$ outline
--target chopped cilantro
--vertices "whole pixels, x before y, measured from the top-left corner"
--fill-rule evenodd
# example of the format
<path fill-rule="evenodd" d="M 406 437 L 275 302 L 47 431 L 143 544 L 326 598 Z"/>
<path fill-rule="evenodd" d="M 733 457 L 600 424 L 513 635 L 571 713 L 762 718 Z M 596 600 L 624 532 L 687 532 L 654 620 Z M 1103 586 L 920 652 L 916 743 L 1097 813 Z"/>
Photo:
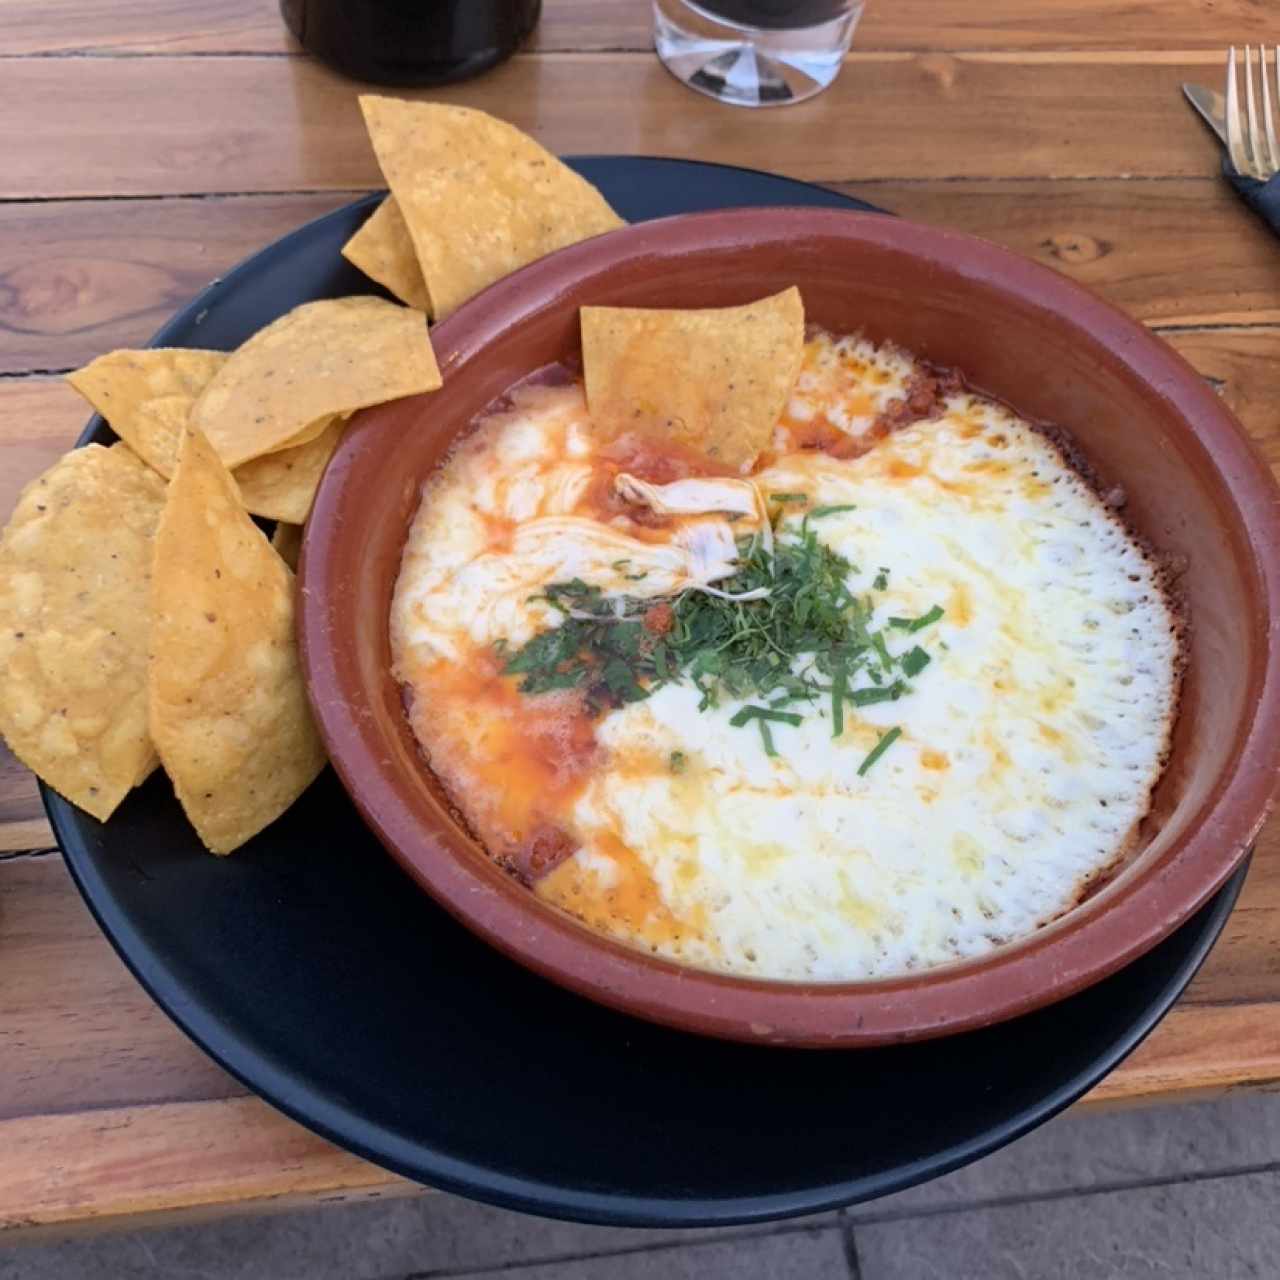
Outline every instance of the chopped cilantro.
<path fill-rule="evenodd" d="M 750 704 L 740 709 L 730 720 L 731 727 L 741 727 L 753 720 L 778 722 L 798 727 L 803 721 L 803 717 L 798 714 L 780 711 L 772 708 Z"/>
<path fill-rule="evenodd" d="M 884 734 L 864 759 L 857 770 L 858 776 L 864 776 L 889 748 L 901 735 L 902 730 L 898 727 L 893 727 Z"/>
<path fill-rule="evenodd" d="M 832 696 L 832 737 L 838 737 L 842 735 L 844 728 L 843 703 L 848 694 L 846 663 L 842 660 L 838 660 L 833 673 L 831 692 Z"/>
<path fill-rule="evenodd" d="M 886 671 L 891 669 L 893 662 L 892 656 L 889 652 L 882 632 L 875 632 L 871 638 L 882 668 Z"/>
<path fill-rule="evenodd" d="M 907 691 L 907 686 L 901 681 L 895 681 L 892 685 L 880 687 L 866 688 L 853 691 L 849 696 L 850 701 L 856 706 L 861 707 L 887 701 L 895 701 Z"/>
<path fill-rule="evenodd" d="M 904 656 L 891 653 L 884 631 L 871 628 L 876 603 L 873 594 L 855 595 L 847 584 L 856 566 L 817 539 L 809 520 L 829 510 L 820 508 L 805 515 L 798 528 L 775 535 L 772 547 L 759 535 L 739 539 L 737 572 L 716 583 L 717 593 L 689 590 L 664 600 L 609 594 L 579 578 L 549 585 L 535 598 L 560 612 L 562 620 L 514 651 L 501 642 L 494 648 L 507 673 L 521 677 L 519 689 L 527 695 L 578 688 L 592 712 L 644 699 L 666 683 L 690 683 L 697 690 L 699 711 L 717 706 L 724 698 L 745 703 L 731 719 L 735 726 L 757 723 L 766 752 L 776 755 L 770 724 L 800 725 L 805 710 L 829 695 L 834 737 L 843 733 L 847 708 L 897 700 L 911 691 L 903 679 L 891 678 L 895 666 L 910 678 L 926 667 L 930 656 L 917 645 Z M 937 606 L 920 618 L 892 618 L 891 625 L 914 632 L 943 616 Z M 670 608 L 660 627 L 649 629 L 646 619 L 658 603 Z M 806 500 L 804 494 L 772 494 L 773 500 Z M 873 587 L 879 591 L 889 572 L 882 568 Z M 612 567 L 621 570 L 631 563 L 620 559 Z"/>
<path fill-rule="evenodd" d="M 889 625 L 913 633 L 926 627 L 941 619 L 944 615 L 944 611 L 941 606 L 934 605 L 928 612 L 915 618 L 910 618 L 894 616 L 888 619 Z"/>
<path fill-rule="evenodd" d="M 907 677 L 913 677 L 919 674 L 931 661 L 931 656 L 919 646 L 915 646 L 901 658 L 901 666 L 904 673 Z"/>

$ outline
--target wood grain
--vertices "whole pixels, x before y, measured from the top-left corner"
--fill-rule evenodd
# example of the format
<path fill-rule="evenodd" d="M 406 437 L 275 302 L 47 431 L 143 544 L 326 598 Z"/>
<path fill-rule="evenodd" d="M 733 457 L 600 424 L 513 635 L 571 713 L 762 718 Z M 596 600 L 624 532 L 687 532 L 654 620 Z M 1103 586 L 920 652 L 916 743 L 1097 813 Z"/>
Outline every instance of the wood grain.
<path fill-rule="evenodd" d="M 227 269 L 288 231 L 350 200 L 355 193 L 326 193 L 321 195 L 123 202 L 119 201 L 59 202 L 0 205 L 0 372 L 72 368 L 116 347 L 142 344 L 180 307 Z"/>
<path fill-rule="evenodd" d="M 1280 1016 L 1274 1003 L 1261 1005 L 1246 1003 L 1216 1008 L 1197 1008 L 1182 1004 L 1175 1007 L 1152 1035 L 1127 1061 L 1085 1098 L 1085 1104 L 1102 1105 L 1158 1100 L 1165 1102 L 1211 1096 L 1243 1086 L 1262 1087 L 1280 1082 Z"/>
<path fill-rule="evenodd" d="M 1244 207 L 1225 182 L 1216 177 L 1151 182 L 1124 181 L 915 182 L 853 183 L 839 187 L 910 218 L 983 236 L 1075 278 L 1136 317 L 1157 325 L 1255 324 L 1280 321 L 1280 255 L 1274 235 Z"/>
<path fill-rule="evenodd" d="M 947 5 L 935 0 L 871 0 L 856 34 L 855 47 L 861 50 L 1086 49 L 1222 49 L 1228 44 L 1275 40 L 1274 22 L 1257 0 L 1040 0 L 988 0 L 984 4 Z M 0 49 L 9 54 L 85 51 L 105 53 L 287 53 L 296 49 L 281 23 L 276 0 L 206 0 L 197 6 L 180 0 L 139 0 L 124 6 L 116 0 L 8 0 L 0 9 Z M 577 4 L 546 0 L 541 21 L 528 48 L 541 51 L 648 50 L 651 42 L 651 9 L 647 0 L 594 0 Z"/>
<path fill-rule="evenodd" d="M 246 1206 L 297 1196 L 321 1197 L 339 1192 L 406 1191 L 409 1184 L 336 1150 L 253 1098 L 209 1061 L 157 1010 L 104 941 L 75 892 L 59 857 L 0 860 L 0 961 L 7 975 L 0 996 L 0 1152 L 0 1229 L 109 1220 L 229 1203 Z M 1246 892 L 1225 937 L 1187 996 L 1137 1053 L 1085 1099 L 1087 1104 L 1106 1105 L 1193 1096 L 1280 1080 L 1277 988 L 1242 1004 L 1234 995 L 1242 933 L 1270 941 L 1280 929 L 1280 827 L 1273 823 L 1260 847 Z"/>
<path fill-rule="evenodd" d="M 1275 41 L 1274 17 L 1253 0 L 1000 0 L 977 4 L 948 4 L 933 0 L 869 0 L 854 39 L 855 50 L 938 51 L 983 50 L 1212 49 L 1221 54 L 1229 43 Z M 652 40 L 649 5 L 642 0 L 603 0 L 577 7 L 547 1 L 534 48 L 548 49 L 648 49 Z"/>
<path fill-rule="evenodd" d="M 1177 90 L 1181 79 L 1204 77 L 1217 60 L 1214 54 L 857 54 L 832 89 L 809 102 L 744 123 L 744 115 L 686 90 L 648 54 L 521 56 L 474 82 L 434 92 L 431 98 L 476 106 L 504 115 L 561 153 L 666 154 L 769 167 L 796 177 L 825 181 L 890 178 L 1204 176 L 1218 172 L 1219 151 L 1205 129 L 1192 119 Z M 358 115 L 354 86 L 305 59 L 167 56 L 144 59 L 19 59 L 5 63 L 0 106 L 0 198 L 362 189 L 380 182 Z M 39 113 L 14 109 L 27 100 L 41 102 Z"/>
<path fill-rule="evenodd" d="M 1180 80 L 1220 84 L 1225 44 L 1275 40 L 1274 14 L 1257 0 L 873 0 L 837 86 L 811 103 L 776 113 L 737 112 L 688 93 L 652 57 L 648 0 L 550 0 L 528 52 L 481 80 L 423 96 L 476 105 L 512 119 L 558 152 L 662 154 L 749 165 L 834 184 L 911 217 L 984 235 L 1074 276 L 1157 328 L 1216 386 L 1280 470 L 1280 253 L 1220 181 L 1218 148 L 1180 100 Z M 356 87 L 300 54 L 281 26 L 276 0 L 6 0 L 0 7 L 0 457 L 0 519 L 7 517 L 20 487 L 75 440 L 88 411 L 59 379 L 30 375 L 71 367 L 115 346 L 139 344 L 206 282 L 273 237 L 381 182 L 356 114 Z M 31 776 L 0 748 L 0 1228 L 48 1230 L 309 1199 L 404 1193 L 412 1187 L 309 1134 L 253 1097 L 196 1049 L 151 1002 L 98 931 L 57 854 L 21 854 L 51 841 Z M 1241 902 L 1200 976 L 1151 1038 L 1086 1100 L 1089 1105 L 1117 1105 L 1280 1084 L 1280 817 L 1264 829 Z"/>
<path fill-rule="evenodd" d="M 54 839 L 42 807 L 33 775 L 15 759 L 6 744 L 0 741 L 0 855 L 11 852 L 47 849 L 53 845 Z"/>
<path fill-rule="evenodd" d="M 52 855 L 0 860 L 0 1026 L 0 1123 L 18 1116 L 239 1095 L 245 1091 L 182 1035 L 142 990 L 117 956 L 77 895 L 61 858 Z"/>
<path fill-rule="evenodd" d="M 91 414 L 84 402 L 62 379 L 50 378 L 0 380 L 0 523 L 7 522 L 23 486 L 42 472 L 73 444 Z"/>
<path fill-rule="evenodd" d="M 0 1122 L 0 1231 L 95 1221 L 104 1225 L 114 1219 L 207 1205 L 245 1204 L 288 1196 L 317 1197 L 344 1191 L 399 1188 L 408 1194 L 415 1187 L 337 1148 L 283 1118 L 255 1098 L 241 1097 L 210 1102 L 107 1109 L 90 1113 L 38 1115 Z"/>
<path fill-rule="evenodd" d="M 1217 176 L 1141 183 L 1119 180 L 1073 181 L 884 182 L 840 184 L 838 188 L 919 220 L 983 235 L 1071 275 L 1145 321 L 1182 325 L 1280 322 L 1280 258 L 1273 239 Z M 354 193 L 326 192 L 312 195 L 229 197 L 143 201 L 86 200 L 0 205 L 0 374 L 75 367 L 112 348 L 141 345 L 200 288 L 264 244 L 353 197 Z M 1187 282 L 1187 262 L 1196 262 L 1194 288 Z"/>
<path fill-rule="evenodd" d="M 260 1207 L 282 1200 L 334 1198 L 347 1193 L 413 1194 L 417 1187 L 334 1147 L 290 1122 L 253 1097 L 234 1098 L 15 1118 L 0 1123 L 0 1232 L 53 1226 L 135 1224 L 139 1216 L 183 1212 L 204 1206 Z M 1266 1009 L 1245 1005 L 1215 1010 L 1175 1009 L 1145 1044 L 1082 1103 L 1086 1106 L 1116 1106 L 1158 1096 L 1167 1101 L 1228 1091 L 1243 1082 L 1280 1081 L 1280 1059 Z M 1223 1042 L 1236 1047 L 1229 1061 L 1218 1050 Z"/>
<path fill-rule="evenodd" d="M 79 52 L 122 53 L 236 53 L 240 52 L 283 53 L 296 49 L 283 24 L 275 0 L 204 0 L 196 5 L 187 0 L 136 0 L 128 4 L 115 0 L 6 0 L 0 7 L 0 49 L 7 55 Z"/>

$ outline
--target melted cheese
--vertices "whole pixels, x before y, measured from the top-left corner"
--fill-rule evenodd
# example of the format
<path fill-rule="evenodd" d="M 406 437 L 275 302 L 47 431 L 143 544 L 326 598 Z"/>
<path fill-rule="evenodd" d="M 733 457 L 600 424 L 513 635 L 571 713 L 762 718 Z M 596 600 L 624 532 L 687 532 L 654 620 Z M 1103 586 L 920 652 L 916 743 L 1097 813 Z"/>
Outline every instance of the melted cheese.
<path fill-rule="evenodd" d="M 922 369 L 908 353 L 889 345 L 877 346 L 858 334 L 835 339 L 820 332 L 807 340 L 801 370 L 776 434 L 779 453 L 813 444 L 822 445 L 841 437 L 870 444 L 876 434 L 880 416 L 895 402 L 906 398 L 911 381 Z"/>
<path fill-rule="evenodd" d="M 820 338 L 797 395 L 844 432 L 872 432 L 873 447 L 851 460 L 812 450 L 784 453 L 748 481 L 696 477 L 658 486 L 595 457 L 579 390 L 538 391 L 476 431 L 428 488 L 410 535 L 391 616 L 396 673 L 414 692 L 412 723 L 435 769 L 495 855 L 550 827 L 576 851 L 532 885 L 539 895 L 603 932 L 689 964 L 780 980 L 874 978 L 976 955 L 1028 933 L 1071 906 L 1085 883 L 1127 851 L 1164 762 L 1177 694 L 1178 630 L 1152 562 L 1044 436 L 1000 406 L 969 394 L 950 395 L 936 418 L 885 434 L 849 407 L 863 394 L 873 410 L 898 399 L 915 366 L 901 353 Z M 760 492 L 804 492 L 815 506 L 853 506 L 813 522 L 819 537 L 856 566 L 848 585 L 865 594 L 883 565 L 889 573 L 872 625 L 942 607 L 943 619 L 895 648 L 921 643 L 933 658 L 901 701 L 846 710 L 843 734 L 834 739 L 828 706 L 807 708 L 800 726 L 772 725 L 778 756 L 766 756 L 756 726 L 731 727 L 736 702 L 700 712 L 693 687 L 676 683 L 591 721 L 571 695 L 519 695 L 492 654 L 497 638 L 516 646 L 560 618 L 531 593 L 577 575 L 616 596 L 659 597 L 732 570 L 732 537 L 760 526 Z M 903 734 L 864 777 L 857 768 L 886 730 L 897 725 Z M 793 537 L 799 513 L 782 518 L 776 536 Z"/>

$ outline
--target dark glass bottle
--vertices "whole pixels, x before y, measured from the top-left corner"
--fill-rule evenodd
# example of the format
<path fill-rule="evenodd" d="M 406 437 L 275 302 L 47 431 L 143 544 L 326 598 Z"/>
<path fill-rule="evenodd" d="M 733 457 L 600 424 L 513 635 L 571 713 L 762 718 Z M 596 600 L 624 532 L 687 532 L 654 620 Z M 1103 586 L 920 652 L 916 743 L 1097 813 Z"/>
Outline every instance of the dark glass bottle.
<path fill-rule="evenodd" d="M 540 14 L 541 0 L 281 0 L 280 7 L 285 23 L 307 51 L 352 78 L 375 84 L 409 86 L 439 85 L 479 74 L 511 55 L 534 28 Z"/>

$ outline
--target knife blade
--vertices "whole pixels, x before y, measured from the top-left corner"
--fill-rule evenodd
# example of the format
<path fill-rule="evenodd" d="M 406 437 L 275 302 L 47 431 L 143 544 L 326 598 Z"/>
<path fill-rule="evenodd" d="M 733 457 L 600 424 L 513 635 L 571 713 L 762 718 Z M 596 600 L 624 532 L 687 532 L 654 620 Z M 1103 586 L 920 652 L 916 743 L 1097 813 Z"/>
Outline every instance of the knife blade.
<path fill-rule="evenodd" d="M 1184 82 L 1181 89 L 1190 104 L 1207 124 L 1212 128 L 1224 147 L 1228 146 L 1225 111 L 1225 101 L 1223 95 L 1210 89 L 1195 84 Z"/>

